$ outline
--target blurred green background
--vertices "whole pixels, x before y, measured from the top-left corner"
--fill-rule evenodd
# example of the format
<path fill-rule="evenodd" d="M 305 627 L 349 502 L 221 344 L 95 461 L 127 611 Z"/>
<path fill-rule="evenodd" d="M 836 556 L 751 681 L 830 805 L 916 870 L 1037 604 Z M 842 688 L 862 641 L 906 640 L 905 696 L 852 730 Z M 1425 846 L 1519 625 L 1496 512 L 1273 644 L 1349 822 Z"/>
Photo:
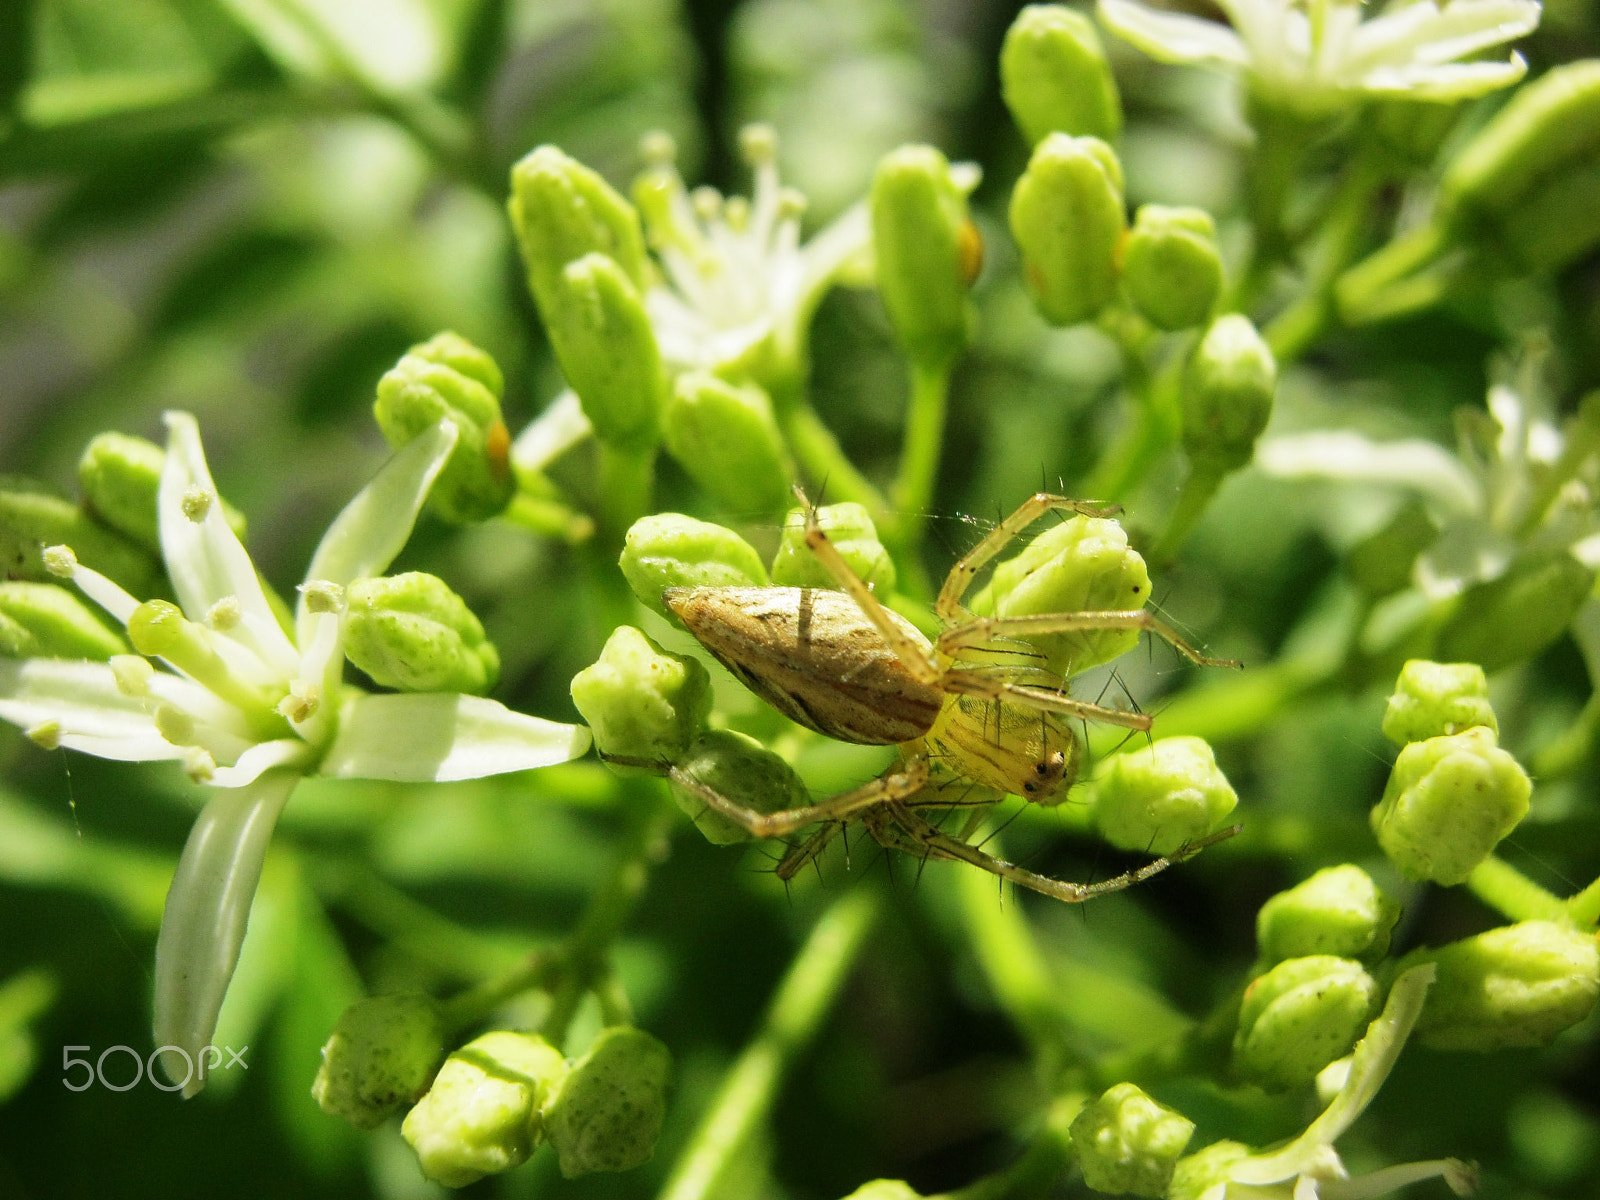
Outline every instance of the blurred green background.
<path fill-rule="evenodd" d="M 734 135 L 747 119 L 775 124 L 785 179 L 808 193 L 812 227 L 862 195 L 879 155 L 905 140 L 926 140 L 985 168 L 974 206 L 990 255 L 977 289 L 979 339 L 958 370 L 927 562 L 936 579 L 994 516 L 1042 485 L 1072 494 L 1120 422 L 1115 349 L 1092 329 L 1049 330 L 1025 301 L 1002 213 L 1027 149 L 1000 104 L 994 61 L 1017 4 L 967 0 L 0 0 L 0 469 L 70 493 L 76 455 L 104 428 L 159 439 L 163 408 L 195 412 L 222 492 L 249 516 L 251 554 L 280 590 L 292 587 L 326 523 L 387 455 L 369 409 L 376 380 L 410 345 L 448 327 L 488 348 L 506 371 L 508 424 L 516 431 L 560 390 L 504 217 L 507 168 L 532 146 L 551 141 L 625 187 L 645 131 L 672 133 L 686 178 L 744 191 Z M 7 725 L 0 734 L 0 1197 L 414 1196 L 428 1193 L 394 1127 L 360 1136 L 315 1109 L 308 1092 L 318 1047 L 345 1003 L 364 988 L 458 989 L 569 927 L 615 850 L 617 791 L 592 761 L 512 779 L 437 787 L 307 784 L 285 814 L 218 1042 L 249 1046 L 248 1063 L 187 1104 L 144 1083 L 125 1092 L 62 1087 L 61 1046 L 147 1048 L 149 964 L 166 884 L 199 799 L 180 774 L 40 751 Z M 683 822 L 618 953 L 639 1022 L 673 1048 L 677 1090 L 655 1161 L 633 1173 L 562 1182 L 548 1154 L 466 1196 L 652 1196 L 817 911 L 845 888 L 882 888 L 891 905 L 823 1037 L 787 1088 L 737 1195 L 823 1200 L 885 1175 L 937 1192 L 1008 1162 L 1040 1103 L 1025 1043 L 988 994 L 958 911 L 956 866 L 889 861 L 864 846 L 784 891 L 760 851 L 710 847 Z M 1398 884 L 1365 829 L 1392 753 L 1378 734 L 1385 680 L 1286 706 L 1252 736 L 1218 744 L 1248 832 L 1137 891 L 1076 909 L 1020 898 L 1059 973 L 1061 1017 L 1093 1044 L 1173 1017 L 1129 1000 L 1132 979 L 1199 1014 L 1246 970 L 1260 901 L 1319 866 L 1355 857 L 1406 898 L 1405 943 L 1440 942 L 1492 923 L 1471 896 Z M 1546 1051 L 1454 1056 L 1413 1049 L 1345 1151 L 1351 1167 L 1455 1154 L 1483 1162 L 1486 1196 L 1593 1196 L 1600 1167 L 1600 1025 L 1594 1017 Z M 1274 430 L 1336 426 L 1452 442 L 1451 409 L 1482 401 L 1487 355 L 1535 327 L 1553 331 L 1563 396 L 1600 384 L 1600 258 L 1546 282 L 1517 284 L 1422 318 L 1329 339 L 1283 381 Z M 1315 651 L 1320 622 L 1345 601 L 1338 556 L 1362 518 L 1360 497 L 1243 473 L 1224 489 L 1179 563 L 1156 580 L 1158 604 L 1216 651 L 1256 663 Z M 524 711 L 572 721 L 567 685 L 609 633 L 585 603 L 586 553 L 499 522 L 458 533 L 426 519 L 398 566 L 443 574 L 481 615 L 506 664 L 497 697 Z M 1206 205 L 1229 230 L 1246 133 L 1222 77 L 1155 65 L 1111 43 L 1129 119 L 1121 144 L 1131 200 Z M 855 462 L 883 481 L 899 447 L 905 375 L 875 295 L 833 294 L 816 318 L 814 401 Z M 1561 894 L 1594 875 L 1600 813 L 1594 766 L 1545 788 L 1504 856 Z M 1588 695 L 1579 655 L 1567 640 L 1494 684 L 1504 744 L 1522 754 L 1567 725 Z M 1006 833 L 1012 854 L 1063 879 L 1102 877 L 1122 864 L 1047 812 L 1026 812 Z M 1213 1136 L 1264 1142 L 1302 1128 L 1307 1112 L 1198 1088 L 1168 1096 Z M 1522 46 L 1534 68 L 1600 52 L 1600 23 L 1589 0 L 1549 0 L 1542 29 Z M 1180 672 L 1161 647 L 1119 664 L 1122 685 L 1157 712 Z M 880 761 L 857 748 L 814 746 L 803 765 L 816 790 L 870 777 Z M 658 506 L 721 517 L 666 463 Z M 591 485 L 581 452 L 555 472 L 580 502 Z M 1158 505 L 1179 475 L 1147 484 Z"/>

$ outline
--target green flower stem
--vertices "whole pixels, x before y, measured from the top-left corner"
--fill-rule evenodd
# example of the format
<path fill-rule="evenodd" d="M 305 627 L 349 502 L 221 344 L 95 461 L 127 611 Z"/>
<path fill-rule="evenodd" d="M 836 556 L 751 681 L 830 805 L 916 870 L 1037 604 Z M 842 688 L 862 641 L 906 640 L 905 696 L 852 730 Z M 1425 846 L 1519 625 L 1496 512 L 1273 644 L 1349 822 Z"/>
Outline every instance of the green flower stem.
<path fill-rule="evenodd" d="M 1171 561 L 1200 520 L 1227 473 L 1208 463 L 1193 463 L 1181 487 L 1176 504 L 1169 518 L 1166 529 L 1148 555 L 1152 564 L 1159 566 Z"/>
<path fill-rule="evenodd" d="M 812 498 L 820 503 L 824 499 L 834 502 L 851 501 L 864 505 L 881 531 L 894 525 L 893 514 L 884 496 L 847 458 L 835 437 L 809 405 L 802 401 L 790 406 L 780 407 L 778 415 L 781 428 L 800 467 L 809 478 L 817 481 L 827 494 Z"/>
<path fill-rule="evenodd" d="M 1444 231 L 1430 224 L 1404 234 L 1344 273 L 1337 281 L 1337 294 L 1341 313 L 1346 321 L 1357 323 L 1386 319 L 1425 307 L 1440 297 L 1452 279 L 1451 273 L 1437 271 L 1415 274 L 1436 261 L 1447 250 L 1448 238 Z"/>
<path fill-rule="evenodd" d="M 1105 453 L 1084 484 L 1084 494 L 1097 500 L 1116 501 L 1126 496 L 1146 475 L 1158 456 L 1175 444 L 1181 424 L 1180 393 L 1184 363 L 1194 339 L 1190 334 L 1153 376 L 1144 365 L 1142 353 L 1122 340 L 1127 388 L 1137 403 L 1137 418 Z"/>
<path fill-rule="evenodd" d="M 1588 886 L 1568 899 L 1565 906 L 1568 920 L 1585 928 L 1592 928 L 1600 923 L 1600 879 L 1597 879 Z"/>
<path fill-rule="evenodd" d="M 592 897 L 575 930 L 558 946 L 532 952 L 510 972 L 458 995 L 444 1006 L 445 1019 L 458 1029 L 472 1025 L 506 1001 L 532 988 L 552 990 L 552 1009 L 540 1032 L 558 1045 L 584 992 L 608 975 L 608 949 L 632 913 L 648 883 L 650 863 L 657 853 L 657 846 L 671 826 L 676 809 L 647 781 L 635 781 L 638 794 L 628 797 L 628 805 L 637 813 L 625 836 L 622 852 L 611 874 Z"/>
<path fill-rule="evenodd" d="M 661 1194 L 662 1200 L 702 1200 L 717 1193 L 718 1183 L 768 1114 L 785 1073 L 812 1040 L 847 976 L 879 911 L 881 899 L 865 889 L 857 889 L 834 904 L 817 923 L 781 983 L 761 1027 L 729 1071 L 684 1154 L 678 1160 Z"/>
<path fill-rule="evenodd" d="M 1070 1124 L 1084 1105 L 1086 1097 L 1080 1093 L 1058 1098 L 1052 1105 L 1043 1126 L 1021 1158 L 1004 1171 L 982 1178 L 967 1186 L 944 1195 L 940 1200 L 1028 1200 L 1050 1194 L 1067 1169 L 1071 1158 Z"/>
<path fill-rule="evenodd" d="M 1569 915 L 1568 905 L 1492 854 L 1474 869 L 1467 881 L 1468 888 L 1483 901 L 1512 921 L 1541 920 L 1564 921 Z"/>
<path fill-rule="evenodd" d="M 1569 727 L 1535 753 L 1532 762 L 1533 774 L 1540 778 L 1550 779 L 1569 775 L 1581 768 L 1588 759 L 1600 734 L 1600 688 L 1590 696 L 1577 717 Z"/>
<path fill-rule="evenodd" d="M 603 552 L 614 557 L 620 551 L 626 531 L 636 520 L 652 511 L 655 449 L 642 450 L 621 448 L 596 440 L 600 540 Z"/>
<path fill-rule="evenodd" d="M 1578 418 L 1569 424 L 1561 454 L 1549 470 L 1536 476 L 1536 483 L 1528 499 L 1526 511 L 1518 530 L 1519 536 L 1531 536 L 1542 522 L 1551 506 L 1567 483 L 1575 478 L 1600 448 L 1600 405 L 1592 397 L 1581 408 Z"/>
<path fill-rule="evenodd" d="M 576 544 L 587 540 L 594 535 L 595 524 L 593 519 L 556 500 L 531 496 L 524 492 L 518 492 L 502 516 L 507 520 L 539 535 L 570 544 Z"/>
<path fill-rule="evenodd" d="M 937 365 L 914 361 L 911 365 L 911 385 L 904 443 L 899 472 L 891 493 L 895 506 L 901 513 L 896 540 L 904 550 L 914 551 L 920 540 L 928 510 L 932 502 L 943 444 L 952 362 L 944 361 Z"/>

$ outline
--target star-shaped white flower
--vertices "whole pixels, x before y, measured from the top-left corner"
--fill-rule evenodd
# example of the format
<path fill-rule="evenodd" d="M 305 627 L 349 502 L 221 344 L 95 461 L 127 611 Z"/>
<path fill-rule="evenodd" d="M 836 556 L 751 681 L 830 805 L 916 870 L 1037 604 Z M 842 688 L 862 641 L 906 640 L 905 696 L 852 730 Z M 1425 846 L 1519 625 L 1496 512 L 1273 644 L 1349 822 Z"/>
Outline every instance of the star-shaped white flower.
<path fill-rule="evenodd" d="M 1179 1162 L 1167 1200 L 1367 1200 L 1423 1179 L 1441 1176 L 1458 1196 L 1468 1194 L 1475 1185 L 1475 1168 L 1458 1160 L 1448 1159 L 1401 1164 L 1351 1178 L 1333 1144 L 1371 1103 L 1386 1080 L 1419 1015 L 1437 968 L 1430 963 L 1405 971 L 1393 984 L 1384 1008 L 1348 1057 L 1325 1069 L 1324 1076 L 1344 1075 L 1331 1102 L 1300 1136 L 1276 1148 L 1256 1153 L 1237 1143 L 1218 1142 Z"/>
<path fill-rule="evenodd" d="M 1457 61 L 1524 35 L 1538 26 L 1542 7 L 1534 0 L 1453 0 L 1441 7 L 1432 0 L 1390 3 L 1381 15 L 1363 22 L 1358 0 L 1217 0 L 1233 27 L 1183 14 L 1155 10 L 1133 0 L 1098 0 L 1099 18 L 1106 27 L 1149 55 L 1163 62 L 1217 64 L 1247 73 L 1252 89 L 1266 101 L 1312 116 L 1335 114 L 1363 98 L 1399 98 L 1433 101 L 1458 101 L 1513 84 L 1526 72 L 1526 63 L 1516 52 L 1506 61 Z"/>
<path fill-rule="evenodd" d="M 182 760 L 195 780 L 222 789 L 204 808 L 188 839 L 167 898 L 155 957 L 154 1042 L 187 1055 L 185 1096 L 204 1086 L 202 1060 L 236 962 L 273 827 L 297 781 L 310 774 L 406 781 L 458 780 L 551 765 L 587 752 L 589 730 L 519 714 L 492 700 L 458 693 L 370 695 L 342 684 L 346 586 L 382 573 L 406 542 L 423 500 L 458 439 L 454 425 L 444 421 L 402 448 L 333 522 L 314 555 L 291 627 L 281 623 L 245 550 L 225 520 L 193 416 L 168 413 L 169 445 L 158 501 L 162 554 L 179 606 L 163 601 L 138 602 L 114 582 L 78 564 L 66 546 L 47 549 L 46 562 L 124 625 L 137 654 L 101 663 L 41 658 L 0 661 L 0 717 L 26 729 L 36 742 L 126 761 Z"/>

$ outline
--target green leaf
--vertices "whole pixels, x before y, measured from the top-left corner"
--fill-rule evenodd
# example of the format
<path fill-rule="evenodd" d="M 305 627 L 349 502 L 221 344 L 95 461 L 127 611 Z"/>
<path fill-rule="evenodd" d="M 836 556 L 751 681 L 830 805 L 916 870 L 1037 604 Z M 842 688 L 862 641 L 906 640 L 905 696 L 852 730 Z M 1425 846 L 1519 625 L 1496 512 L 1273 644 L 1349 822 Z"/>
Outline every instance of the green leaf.
<path fill-rule="evenodd" d="M 56 993 L 56 981 L 47 971 L 37 968 L 17 973 L 0 986 L 0 1103 L 4 1102 L 26 1082 L 35 1064 L 36 1049 L 27 1025 L 53 1003 Z"/>

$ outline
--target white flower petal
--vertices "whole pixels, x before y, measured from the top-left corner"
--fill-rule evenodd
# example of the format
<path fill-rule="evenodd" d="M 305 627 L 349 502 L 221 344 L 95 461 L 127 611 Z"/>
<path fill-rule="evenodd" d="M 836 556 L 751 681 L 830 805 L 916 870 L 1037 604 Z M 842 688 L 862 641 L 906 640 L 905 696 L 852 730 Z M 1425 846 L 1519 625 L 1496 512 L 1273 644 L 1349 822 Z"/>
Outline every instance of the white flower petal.
<path fill-rule="evenodd" d="M 567 388 L 552 401 L 542 414 L 526 426 L 513 442 L 510 459 L 520 471 L 540 472 L 565 451 L 592 434 L 592 426 L 583 411 L 577 393 Z"/>
<path fill-rule="evenodd" d="M 1525 35 L 1538 26 L 1542 7 L 1534 0 L 1453 0 L 1442 11 L 1430 0 L 1393 9 L 1363 25 L 1356 36 L 1350 61 L 1353 68 L 1409 62 L 1445 63 Z"/>
<path fill-rule="evenodd" d="M 205 807 L 191 831 L 168 894 L 156 951 L 154 993 L 154 1038 L 156 1047 L 177 1046 L 196 1063 L 203 1048 L 209 1043 L 246 928 L 250 908 L 274 825 L 299 776 L 292 771 L 269 772 L 247 788 L 220 791 Z M 203 1088 L 204 1079 L 192 1076 L 183 1093 L 188 1098 Z"/>
<path fill-rule="evenodd" d="M 1526 74 L 1526 63 L 1520 54 L 1514 53 L 1506 62 L 1477 62 L 1378 68 L 1368 73 L 1360 79 L 1361 90 L 1374 95 L 1387 95 L 1421 101 L 1449 102 L 1473 98 L 1514 84 Z"/>
<path fill-rule="evenodd" d="M 249 556 L 227 522 L 207 464 L 196 421 L 189 413 L 170 411 L 163 416 L 169 430 L 167 457 L 157 496 L 163 559 L 180 603 L 189 620 L 204 624 L 214 604 L 228 597 L 236 598 L 242 612 L 257 619 L 236 628 L 232 637 L 282 673 L 292 669 L 296 652 L 276 621 Z M 212 498 L 203 518 L 195 522 L 185 512 L 185 500 L 198 491 Z"/>
<path fill-rule="evenodd" d="M 1417 558 L 1415 572 L 1418 585 L 1430 599 L 1442 599 L 1458 593 L 1468 586 L 1500 577 L 1519 552 L 1516 541 L 1481 521 L 1457 520 L 1447 524 L 1436 541 Z"/>
<path fill-rule="evenodd" d="M 1456 459 L 1436 443 L 1416 438 L 1378 444 L 1357 433 L 1342 431 L 1323 431 L 1268 439 L 1257 446 L 1254 463 L 1269 474 L 1290 478 L 1324 478 L 1333 480 L 1390 484 L 1416 491 L 1435 500 L 1452 514 L 1471 515 L 1479 512 L 1484 501 L 1477 481 Z"/>
<path fill-rule="evenodd" d="M 157 732 L 144 701 L 121 693 L 110 667 L 103 663 L 41 658 L 16 660 L 0 659 L 0 718 L 27 730 L 53 721 L 60 726 L 59 744 L 97 756 L 126 761 L 156 761 L 183 757 L 184 750 L 169 743 Z"/>
<path fill-rule="evenodd" d="M 1156 60 L 1171 63 L 1217 62 L 1237 66 L 1249 66 L 1250 56 L 1239 36 L 1219 23 L 1182 14 L 1158 12 L 1130 0 L 1099 0 L 1097 10 L 1100 23 Z"/>
<path fill-rule="evenodd" d="M 305 578 L 309 581 L 327 581 L 342 586 L 383 573 L 408 539 L 424 499 L 459 438 L 455 424 L 443 421 L 416 437 L 395 453 L 373 478 L 345 507 L 323 536 Z M 309 610 L 302 594 L 297 611 L 297 638 L 302 645 L 309 644 Z"/>
<path fill-rule="evenodd" d="M 494 700 L 451 693 L 362 695 L 345 704 L 337 738 L 322 762 L 320 773 L 331 776 L 417 782 L 461 780 L 557 764 L 583 755 L 590 745 L 588 728 L 558 723 L 514 712 Z"/>
<path fill-rule="evenodd" d="M 254 744 L 240 754 L 232 766 L 218 767 L 205 782 L 213 786 L 223 788 L 239 788 L 254 783 L 269 770 L 282 767 L 292 767 L 298 771 L 309 766 L 312 755 L 307 743 L 299 739 L 279 739 Z"/>

